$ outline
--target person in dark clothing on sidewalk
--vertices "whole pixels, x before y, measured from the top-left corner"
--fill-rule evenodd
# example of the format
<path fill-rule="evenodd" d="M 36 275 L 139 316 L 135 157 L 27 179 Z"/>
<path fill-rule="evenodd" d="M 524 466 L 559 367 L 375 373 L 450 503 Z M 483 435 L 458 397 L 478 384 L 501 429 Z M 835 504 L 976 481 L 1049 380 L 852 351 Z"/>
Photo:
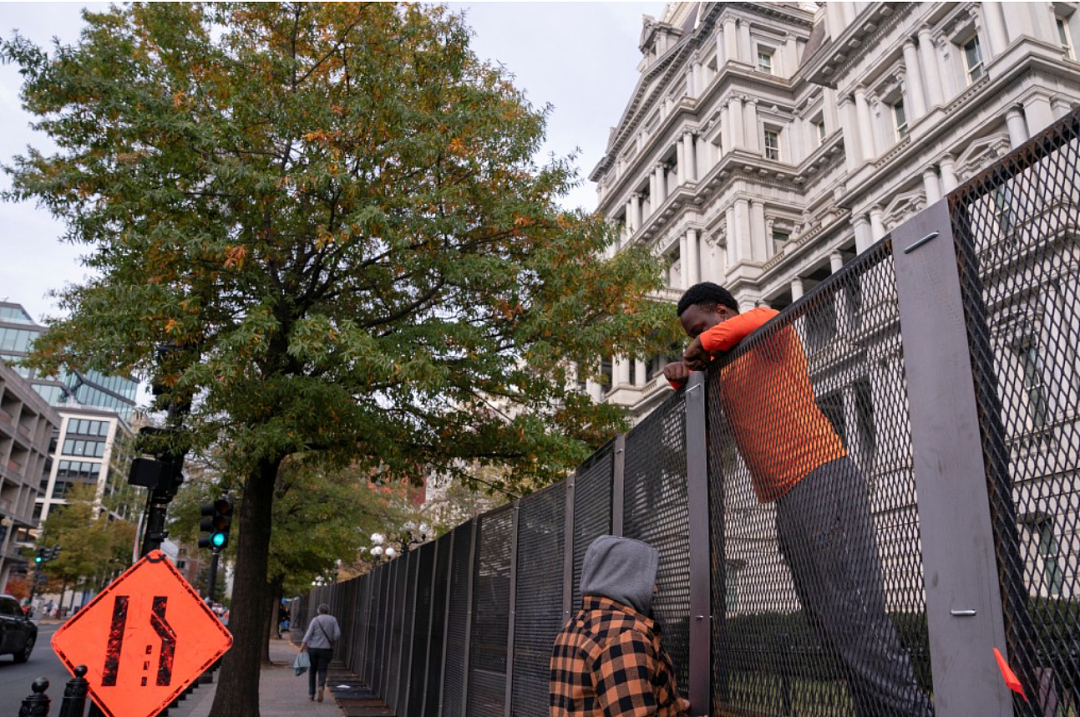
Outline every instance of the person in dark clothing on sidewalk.
<path fill-rule="evenodd" d="M 340 628 L 336 619 L 331 615 L 328 604 L 320 604 L 317 610 L 318 614 L 309 624 L 300 648 L 308 651 L 310 660 L 309 681 L 309 700 L 323 701 L 327 670 L 332 655 L 333 645 L 340 637 Z"/>
<path fill-rule="evenodd" d="M 690 704 L 678 695 L 672 664 L 661 644 L 661 629 L 649 616 L 654 593 L 658 561 L 658 551 L 643 542 L 602 535 L 591 544 L 584 558 L 581 581 L 582 607 L 557 636 L 550 662 L 549 717 L 682 717 Z"/>
<path fill-rule="evenodd" d="M 792 325 L 767 334 L 760 343 L 720 368 L 719 376 L 721 405 L 759 502 L 776 504 L 776 527 L 781 554 L 787 563 L 807 619 L 823 644 L 841 656 L 857 717 L 931 717 L 934 707 L 916 682 L 910 658 L 886 613 L 882 572 L 865 477 L 849 456 L 834 428 L 816 404 L 803 346 Z M 730 292 L 707 281 L 689 288 L 678 303 L 677 314 L 691 342 L 683 354 L 683 361 L 670 364 L 663 371 L 675 389 L 684 387 L 692 370 L 705 370 L 716 355 L 729 351 L 779 313 L 763 306 L 741 314 Z"/>

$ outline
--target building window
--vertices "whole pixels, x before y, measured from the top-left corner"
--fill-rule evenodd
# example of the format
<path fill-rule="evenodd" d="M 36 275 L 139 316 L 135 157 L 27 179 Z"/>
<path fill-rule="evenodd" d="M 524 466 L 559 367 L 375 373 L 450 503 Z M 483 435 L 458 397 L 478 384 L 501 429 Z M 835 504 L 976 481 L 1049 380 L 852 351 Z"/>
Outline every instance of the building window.
<path fill-rule="evenodd" d="M 999 187 L 994 191 L 993 198 L 994 205 L 993 209 L 996 217 L 998 226 L 1002 233 L 1002 238 L 1012 232 L 1016 225 L 1016 220 L 1015 213 L 1012 207 L 1011 192 L 1007 187 Z"/>
<path fill-rule="evenodd" d="M 737 609 L 738 603 L 739 573 L 745 564 L 744 561 L 733 561 L 729 560 L 725 562 L 725 579 L 724 583 L 725 593 L 725 614 L 732 614 Z"/>
<path fill-rule="evenodd" d="M 764 132 L 764 136 L 765 158 L 776 161 L 780 161 L 780 150 L 779 131 L 767 129 Z"/>
<path fill-rule="evenodd" d="M 772 243 L 772 256 L 782 252 L 785 246 L 790 239 L 790 234 L 783 231 L 774 230 L 771 237 Z"/>
<path fill-rule="evenodd" d="M 1056 17 L 1055 19 L 1059 42 L 1065 52 L 1071 59 L 1076 59 L 1072 48 L 1071 35 L 1068 25 L 1067 19 L 1060 17 Z"/>
<path fill-rule="evenodd" d="M 892 112 L 895 134 L 897 141 L 901 140 L 908 135 L 908 125 L 903 100 L 899 98 L 892 106 Z"/>
<path fill-rule="evenodd" d="M 1037 342 L 1033 340 L 1018 349 L 1023 373 L 1023 387 L 1033 428 L 1037 430 L 1043 429 L 1048 424 L 1048 408 L 1046 398 L 1046 386 L 1043 378 L 1044 372 L 1043 359 Z"/>
<path fill-rule="evenodd" d="M 1038 521 L 1034 526 L 1038 539 L 1038 553 L 1042 560 L 1046 584 L 1050 596 L 1055 597 L 1060 595 L 1063 583 L 1063 574 L 1059 559 L 1060 552 L 1054 532 L 1054 524 L 1052 519 L 1045 518 Z"/>
<path fill-rule="evenodd" d="M 820 146 L 824 145 L 827 136 L 824 121 L 820 119 L 813 121 L 817 140 L 817 145 Z"/>
<path fill-rule="evenodd" d="M 983 59 L 981 53 L 981 48 L 977 35 L 966 42 L 962 47 L 968 84 L 972 84 L 983 76 L 984 72 Z"/>
<path fill-rule="evenodd" d="M 766 48 L 759 47 L 757 53 L 757 71 L 767 74 L 773 74 L 773 52 Z"/>

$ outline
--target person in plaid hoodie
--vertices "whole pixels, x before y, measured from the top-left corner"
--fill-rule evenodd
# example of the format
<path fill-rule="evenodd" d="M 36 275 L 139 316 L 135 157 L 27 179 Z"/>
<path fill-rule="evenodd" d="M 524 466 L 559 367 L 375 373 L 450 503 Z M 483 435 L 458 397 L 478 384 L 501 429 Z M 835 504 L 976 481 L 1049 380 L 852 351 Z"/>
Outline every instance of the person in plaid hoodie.
<path fill-rule="evenodd" d="M 661 628 L 650 616 L 659 556 L 655 549 L 641 541 L 602 535 L 590 545 L 584 559 L 581 579 L 582 607 L 566 625 L 555 641 L 550 664 L 549 717 L 683 717 L 689 708 L 689 702 L 679 696 L 671 661 L 661 644 Z"/>

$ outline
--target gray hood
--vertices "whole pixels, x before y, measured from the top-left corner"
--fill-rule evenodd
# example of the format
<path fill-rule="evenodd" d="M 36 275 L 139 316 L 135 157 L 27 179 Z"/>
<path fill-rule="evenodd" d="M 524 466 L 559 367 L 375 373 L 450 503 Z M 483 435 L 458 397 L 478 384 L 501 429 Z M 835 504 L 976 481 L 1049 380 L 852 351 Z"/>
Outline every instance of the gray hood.
<path fill-rule="evenodd" d="M 581 594 L 605 597 L 633 608 L 644 615 L 648 614 L 651 607 L 659 557 L 656 549 L 641 541 L 605 535 L 594 540 L 587 550 L 583 563 L 581 579 Z"/>

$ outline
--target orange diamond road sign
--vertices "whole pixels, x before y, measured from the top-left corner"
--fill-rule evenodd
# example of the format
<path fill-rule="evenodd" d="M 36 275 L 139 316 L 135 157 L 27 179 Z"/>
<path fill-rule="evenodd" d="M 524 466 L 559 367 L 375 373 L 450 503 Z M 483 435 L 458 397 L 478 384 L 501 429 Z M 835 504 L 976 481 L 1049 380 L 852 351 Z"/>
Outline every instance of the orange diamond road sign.
<path fill-rule="evenodd" d="M 91 696 L 105 714 L 111 717 L 152 717 L 164 709 L 232 645 L 232 636 L 161 551 L 153 551 L 126 571 L 63 625 L 52 638 L 52 647 L 71 672 L 78 665 L 86 665 Z"/>

